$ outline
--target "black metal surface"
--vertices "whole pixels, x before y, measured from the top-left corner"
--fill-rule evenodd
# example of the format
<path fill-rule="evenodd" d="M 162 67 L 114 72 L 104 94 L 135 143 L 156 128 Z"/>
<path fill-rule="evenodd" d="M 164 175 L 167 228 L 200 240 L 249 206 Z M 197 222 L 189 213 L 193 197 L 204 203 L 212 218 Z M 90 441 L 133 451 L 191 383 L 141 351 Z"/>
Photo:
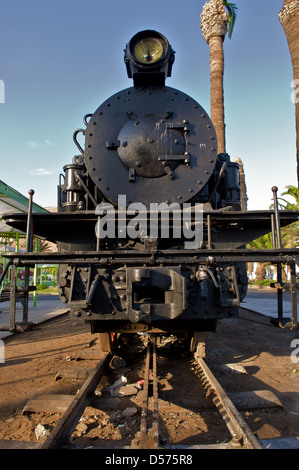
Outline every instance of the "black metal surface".
<path fill-rule="evenodd" d="M 274 211 L 248 211 L 244 212 L 218 211 L 205 211 L 203 214 L 203 220 L 207 227 L 208 217 L 210 220 L 212 242 L 217 249 L 221 249 L 225 247 L 235 248 L 251 241 L 254 239 L 271 231 L 271 215 Z M 60 242 L 69 244 L 69 249 L 76 251 L 82 244 L 88 246 L 94 244 L 95 234 L 95 228 L 98 218 L 94 211 L 77 211 L 77 212 L 38 214 L 33 214 L 33 227 L 34 235 L 46 238 L 46 239 L 55 243 Z M 27 218 L 26 214 L 16 213 L 2 215 L 3 219 L 11 226 L 23 231 L 26 226 Z M 280 222 L 282 227 L 298 220 L 299 218 L 299 211 L 282 211 L 280 214 Z"/>
<path fill-rule="evenodd" d="M 195 251 L 185 250 L 176 250 L 158 251 L 153 254 L 149 252 L 134 250 L 111 251 L 103 252 L 89 251 L 69 252 L 61 253 L 57 252 L 49 253 L 38 252 L 30 253 L 3 253 L 3 257 L 12 259 L 14 264 L 21 266 L 38 264 L 44 261 L 48 264 L 60 264 L 69 263 L 73 265 L 80 265 L 98 264 L 104 267 L 111 265 L 123 263 L 141 266 L 145 263 L 152 265 L 160 264 L 171 265 L 185 264 L 196 265 L 200 263 L 213 264 L 230 262 L 233 263 L 257 261 L 291 263 L 298 263 L 299 249 L 262 249 L 258 250 L 252 249 L 218 249 L 208 250 Z"/>
<path fill-rule="evenodd" d="M 146 205 L 166 201 L 183 203 L 199 192 L 206 184 L 214 169 L 217 156 L 217 148 L 216 135 L 210 118 L 200 105 L 189 96 L 175 89 L 167 87 L 139 88 L 132 87 L 113 95 L 98 108 L 90 120 L 85 133 L 85 164 L 92 179 L 101 192 L 116 203 L 119 195 L 126 195 L 128 204 L 136 201 Z M 135 178 L 130 180 L 129 169 L 135 170 Z M 171 178 L 165 168 L 171 169 Z"/>

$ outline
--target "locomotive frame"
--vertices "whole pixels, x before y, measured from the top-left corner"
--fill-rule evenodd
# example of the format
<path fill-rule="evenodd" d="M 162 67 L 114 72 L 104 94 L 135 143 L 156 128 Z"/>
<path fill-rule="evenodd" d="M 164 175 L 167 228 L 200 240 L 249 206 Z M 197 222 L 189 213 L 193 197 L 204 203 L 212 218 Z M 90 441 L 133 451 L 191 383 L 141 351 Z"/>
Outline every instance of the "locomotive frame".
<path fill-rule="evenodd" d="M 81 155 L 75 155 L 72 163 L 64 166 L 64 175 L 60 177 L 58 188 L 58 213 L 32 214 L 30 203 L 28 214 L 7 214 L 4 218 L 10 226 L 27 232 L 27 252 L 5 254 L 12 268 L 10 330 L 15 332 L 16 266 L 30 267 L 37 263 L 59 263 L 59 291 L 70 312 L 70 318 L 80 318 L 90 323 L 92 332 L 99 332 L 106 347 L 111 350 L 110 333 L 146 331 L 167 334 L 172 333 L 193 336 L 192 349 L 202 342 L 200 332 L 215 331 L 218 319 L 237 317 L 239 306 L 247 290 L 246 261 L 262 261 L 290 264 L 293 314 L 291 326 L 297 329 L 296 278 L 295 267 L 299 250 L 281 248 L 280 227 L 298 220 L 298 211 L 278 211 L 277 200 L 274 211 L 241 211 L 237 163 L 231 162 L 228 154 L 217 154 L 216 134 L 210 118 L 199 104 L 183 92 L 165 86 L 165 79 L 170 76 L 174 60 L 174 52 L 165 37 L 155 31 L 142 31 L 134 36 L 125 48 L 125 62 L 129 78 L 133 78 L 134 86 L 110 97 L 93 113 L 83 117 L 86 128 L 76 130 L 73 137 Z M 178 207 L 180 218 L 184 213 L 184 203 L 190 206 L 190 225 L 195 231 L 197 222 L 195 208 L 200 204 L 202 209 L 200 223 L 202 236 L 201 245 L 193 249 L 185 249 L 186 235 L 161 237 L 163 222 L 161 213 L 157 214 L 159 236 L 151 237 L 150 231 L 133 239 L 126 234 L 113 238 L 100 238 L 94 228 L 109 213 L 98 210 L 100 204 L 112 207 L 118 226 L 136 226 L 133 214 L 116 205 L 119 194 L 125 195 L 129 205 L 139 203 L 147 210 L 152 203 Z M 277 243 L 273 250 L 249 250 L 244 248 L 245 244 L 271 231 Z M 58 253 L 32 253 L 32 232 L 37 236 L 58 243 Z M 28 300 L 29 284 L 27 279 L 23 292 L 26 299 L 24 309 L 24 322 L 28 322 Z M 149 226 L 153 211 L 149 210 L 143 220 L 145 229 Z M 76 138 L 81 131 L 85 137 L 84 151 Z M 169 217 L 170 228 L 175 228 L 177 221 L 173 212 Z M 281 289 L 279 289 L 279 318 L 281 322 Z"/>

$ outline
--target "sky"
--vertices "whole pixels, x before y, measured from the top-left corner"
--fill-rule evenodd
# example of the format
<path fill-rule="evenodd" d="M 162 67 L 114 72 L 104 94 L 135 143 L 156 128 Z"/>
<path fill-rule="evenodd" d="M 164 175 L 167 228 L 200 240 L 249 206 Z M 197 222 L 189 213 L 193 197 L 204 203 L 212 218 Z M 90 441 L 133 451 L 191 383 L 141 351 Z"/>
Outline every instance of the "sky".
<path fill-rule="evenodd" d="M 197 101 L 210 114 L 209 48 L 201 34 L 200 17 L 205 0 L 152 0 L 148 2 L 140 0 L 13 0 L 0 0 L 0 144 L 1 180 L 26 196 L 31 188 L 35 191 L 34 202 L 45 207 L 57 205 L 57 187 L 60 173 L 78 152 L 73 140 L 73 132 L 83 126 L 83 116 L 94 111 L 111 95 L 134 84 L 127 76 L 123 58 L 123 50 L 133 35 L 143 29 L 154 29 L 165 35 L 176 52 L 176 56 L 171 77 L 167 79 L 166 85 L 185 92 Z M 293 74 L 291 60 L 285 35 L 277 17 L 284 0 L 234 0 L 238 6 L 238 15 L 232 39 L 226 38 L 224 42 L 225 69 L 224 76 L 224 89 L 227 154 L 241 158 L 245 169 L 249 210 L 268 210 L 272 197 L 271 186 L 277 185 L 279 194 L 290 184 L 297 186 L 296 163 L 295 106 L 291 99 Z"/>

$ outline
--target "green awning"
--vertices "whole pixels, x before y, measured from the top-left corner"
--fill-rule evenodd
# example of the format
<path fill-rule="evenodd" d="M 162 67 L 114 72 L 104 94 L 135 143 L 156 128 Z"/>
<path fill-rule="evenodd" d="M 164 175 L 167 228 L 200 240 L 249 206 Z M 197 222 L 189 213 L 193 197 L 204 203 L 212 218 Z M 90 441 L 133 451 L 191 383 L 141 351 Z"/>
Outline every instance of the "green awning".
<path fill-rule="evenodd" d="M 17 232 L 17 230 L 11 227 L 4 222 L 1 215 L 12 212 L 21 213 L 27 213 L 28 211 L 29 199 L 17 191 L 0 180 L 0 234 L 2 233 L 4 235 L 10 233 L 13 237 L 13 232 Z M 45 213 L 49 212 L 44 208 L 33 202 L 32 207 L 32 211 L 38 213 Z"/>

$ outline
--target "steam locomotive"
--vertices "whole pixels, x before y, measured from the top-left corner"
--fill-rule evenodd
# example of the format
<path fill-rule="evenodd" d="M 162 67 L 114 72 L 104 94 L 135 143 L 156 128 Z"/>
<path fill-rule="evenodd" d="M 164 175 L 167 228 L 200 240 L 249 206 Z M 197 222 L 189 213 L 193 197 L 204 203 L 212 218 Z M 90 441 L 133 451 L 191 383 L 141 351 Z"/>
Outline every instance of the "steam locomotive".
<path fill-rule="evenodd" d="M 133 86 L 118 92 L 109 98 L 92 114 L 84 115 L 85 128 L 75 130 L 74 141 L 79 151 L 71 163 L 64 166 L 58 185 L 58 212 L 45 214 L 33 214 L 33 230 L 35 234 L 57 243 L 59 253 L 48 255 L 52 262 L 59 262 L 59 295 L 69 308 L 70 318 L 80 318 L 90 323 L 92 333 L 99 331 L 103 349 L 112 350 L 110 333 L 128 333 L 145 332 L 188 334 L 199 341 L 199 332 L 214 331 L 219 319 L 237 317 L 240 303 L 247 292 L 246 264 L 237 255 L 245 244 L 270 231 L 269 219 L 265 214 L 241 212 L 239 166 L 226 154 L 217 154 L 217 141 L 214 127 L 207 113 L 193 98 L 178 90 L 165 85 L 166 78 L 171 76 L 175 54 L 167 39 L 157 31 L 147 30 L 138 33 L 126 44 L 124 59 L 128 77 L 133 80 Z M 7 218 L 7 223 L 24 230 L 25 218 L 18 214 Z M 85 149 L 80 145 L 78 137 L 81 132 L 85 138 Z M 27 259 L 33 260 L 34 255 L 29 253 Z"/>

